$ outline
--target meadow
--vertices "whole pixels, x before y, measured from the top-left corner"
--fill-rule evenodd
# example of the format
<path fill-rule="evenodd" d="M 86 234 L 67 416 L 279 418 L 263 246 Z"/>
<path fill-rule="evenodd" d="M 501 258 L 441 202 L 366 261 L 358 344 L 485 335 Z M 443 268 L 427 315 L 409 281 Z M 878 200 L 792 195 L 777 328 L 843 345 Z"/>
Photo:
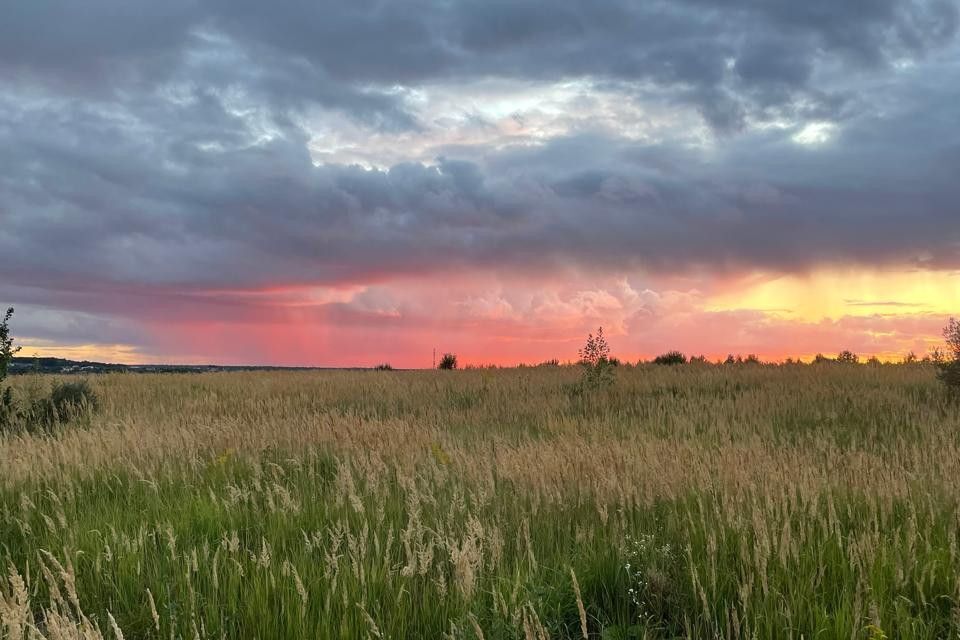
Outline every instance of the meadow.
<path fill-rule="evenodd" d="M 579 393 L 576 366 L 456 371 L 259 372 L 170 375 L 108 374 L 89 378 L 101 401 L 101 413 L 56 435 L 0 435 L 0 638 L 380 638 L 529 639 L 564 638 L 946 638 L 960 630 L 960 406 L 946 397 L 929 365 L 657 366 L 619 367 L 610 387 Z"/>

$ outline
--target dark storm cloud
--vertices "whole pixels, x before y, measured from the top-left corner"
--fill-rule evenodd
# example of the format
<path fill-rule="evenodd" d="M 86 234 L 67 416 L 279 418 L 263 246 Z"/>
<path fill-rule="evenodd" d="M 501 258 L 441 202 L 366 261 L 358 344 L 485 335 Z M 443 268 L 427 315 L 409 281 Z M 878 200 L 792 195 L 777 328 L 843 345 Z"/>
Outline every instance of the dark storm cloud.
<path fill-rule="evenodd" d="M 958 6 L 950 1 L 857 0 L 849 2 L 776 0 L 613 2 L 525 0 L 305 2 L 266 3 L 249 0 L 175 0 L 159 3 L 94 0 L 83 3 L 45 0 L 15 3 L 0 22 L 0 71 L 19 81 L 58 84 L 76 92 L 117 92 L 169 81 L 221 88 L 240 88 L 291 109 L 315 102 L 343 109 L 380 126 L 416 126 L 391 88 L 490 76 L 546 80 L 577 78 L 654 83 L 695 105 L 712 125 L 724 131 L 742 128 L 746 116 L 765 117 L 770 109 L 794 109 L 801 99 L 808 109 L 836 110 L 845 92 L 818 87 L 815 71 L 822 63 L 854 69 L 883 67 L 893 60 L 919 57 L 951 40 L 957 30 Z"/>
<path fill-rule="evenodd" d="M 926 150 L 901 167 L 895 158 L 903 138 L 887 136 L 886 156 L 876 160 L 873 146 L 862 152 L 840 144 L 818 151 L 798 147 L 784 135 L 754 134 L 711 154 L 594 135 L 559 138 L 545 145 L 491 152 L 481 161 L 439 159 L 436 164 L 404 163 L 383 171 L 336 164 L 314 166 L 298 129 L 254 145 L 248 125 L 201 92 L 188 104 L 165 110 L 149 108 L 150 123 L 77 110 L 30 111 L 4 106 L 0 148 L 18 151 L 0 155 L 0 189 L 3 193 L 0 271 L 14 281 L 81 288 L 93 284 L 172 286 L 191 288 L 253 287 L 292 282 L 343 283 L 455 268 L 545 269 L 562 262 L 606 270 L 640 266 L 657 270 L 767 268 L 798 271 L 823 263 L 910 263 L 959 268 L 955 169 L 943 166 L 934 137 L 913 141 Z M 888 129 L 914 135 L 906 117 L 884 123 Z"/>
<path fill-rule="evenodd" d="M 856 68 L 884 66 L 894 59 L 919 56 L 951 39 L 957 28 L 957 5 L 949 1 L 903 2 L 899 0 L 813 1 L 659 2 L 552 2 L 548 0 L 483 0 L 463 2 L 352 3 L 349 9 L 316 3 L 298 3 L 281 9 L 249 0 L 219 2 L 212 9 L 214 24 L 241 40 L 309 61 L 342 81 L 392 85 L 488 75 L 543 79 L 579 77 L 653 82 L 677 91 L 677 97 L 692 100 L 713 125 L 727 130 L 741 125 L 744 114 L 773 105 L 787 107 L 799 96 L 816 105 L 835 103 L 839 97 L 826 95 L 813 84 L 815 65 L 828 58 Z"/>
<path fill-rule="evenodd" d="M 957 3 L 884 1 L 736 2 L 381 2 L 265 4 L 251 1 L 138 3 L 97 0 L 85 3 L 17 2 L 0 23 L 0 294 L 13 295 L 12 285 L 32 287 L 31 304 L 79 304 L 64 291 L 123 291 L 125 287 L 184 290 L 247 288 L 294 282 L 325 283 L 360 282 L 449 269 L 549 269 L 562 264 L 595 269 L 718 270 L 761 268 L 802 271 L 823 263 L 901 264 L 960 269 L 958 210 L 960 68 L 956 58 Z M 612 131 L 568 133 L 533 147 L 462 148 L 426 164 L 411 160 L 381 170 L 341 164 L 313 165 L 305 116 L 314 108 L 339 111 L 370 132 L 420 131 L 422 117 L 404 97 L 409 90 L 492 77 L 531 83 L 575 78 L 619 92 L 625 102 L 656 93 L 666 104 L 697 110 L 719 135 L 708 150 L 674 142 L 639 143 Z M 840 124 L 831 144 L 807 148 L 789 139 L 810 119 Z"/>

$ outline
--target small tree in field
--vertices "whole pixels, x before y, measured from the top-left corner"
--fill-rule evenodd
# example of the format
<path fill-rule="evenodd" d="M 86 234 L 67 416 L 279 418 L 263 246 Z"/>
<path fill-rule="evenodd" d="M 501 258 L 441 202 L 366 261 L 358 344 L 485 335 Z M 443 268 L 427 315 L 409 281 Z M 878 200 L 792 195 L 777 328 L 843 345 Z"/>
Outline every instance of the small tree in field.
<path fill-rule="evenodd" d="M 21 348 L 13 346 L 13 339 L 9 331 L 9 323 L 14 311 L 12 307 L 7 309 L 0 324 L 0 384 L 6 377 L 9 365 L 13 357 Z M 7 387 L 0 390 L 0 432 L 8 425 L 13 412 L 13 400 L 11 387 Z"/>
<path fill-rule="evenodd" d="M 944 328 L 943 333 L 946 343 L 947 357 L 956 361 L 960 360 L 960 321 L 952 317 L 948 322 L 947 326 Z"/>
<path fill-rule="evenodd" d="M 859 362 L 859 358 L 856 354 L 849 350 L 842 350 L 838 355 L 836 359 L 837 362 L 847 364 L 856 364 Z"/>
<path fill-rule="evenodd" d="M 581 365 L 584 367 L 583 378 L 584 385 L 591 388 L 598 388 L 607 386 L 613 382 L 614 372 L 610 357 L 610 348 L 603 334 L 602 326 L 595 335 L 589 333 L 585 346 L 578 350 Z"/>
<path fill-rule="evenodd" d="M 942 383 L 953 393 L 960 393 L 960 321 L 951 317 L 943 332 L 946 343 L 946 350 L 937 360 L 937 365 L 939 369 L 938 376 Z"/>
<path fill-rule="evenodd" d="M 438 365 L 438 369 L 443 370 L 452 370 L 457 369 L 458 364 L 456 355 L 452 353 L 444 353 Z"/>

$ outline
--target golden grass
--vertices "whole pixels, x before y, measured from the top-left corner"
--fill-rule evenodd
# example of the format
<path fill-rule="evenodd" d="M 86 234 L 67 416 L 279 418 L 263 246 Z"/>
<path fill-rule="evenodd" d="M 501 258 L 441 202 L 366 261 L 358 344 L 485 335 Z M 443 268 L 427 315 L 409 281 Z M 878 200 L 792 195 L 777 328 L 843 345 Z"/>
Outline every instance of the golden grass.
<path fill-rule="evenodd" d="M 0 637 L 381 637 L 530 638 L 733 637 L 943 637 L 955 632 L 960 613 L 957 500 L 960 495 L 960 411 L 939 392 L 931 369 L 921 366 L 690 367 L 620 368 L 612 388 L 582 397 L 570 391 L 580 372 L 571 368 L 419 372 L 240 373 L 189 375 L 106 375 L 92 379 L 104 409 L 89 428 L 66 429 L 59 437 L 0 436 L 0 559 L 11 568 L 0 586 Z"/>

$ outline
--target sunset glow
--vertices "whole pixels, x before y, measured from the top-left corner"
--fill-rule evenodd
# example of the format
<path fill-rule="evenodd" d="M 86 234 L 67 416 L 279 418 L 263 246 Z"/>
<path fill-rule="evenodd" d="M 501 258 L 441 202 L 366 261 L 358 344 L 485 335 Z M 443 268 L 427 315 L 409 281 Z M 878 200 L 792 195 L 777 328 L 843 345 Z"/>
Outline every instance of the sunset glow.
<path fill-rule="evenodd" d="M 708 308 L 712 310 L 755 309 L 786 318 L 809 322 L 853 316 L 948 315 L 960 308 L 960 273 L 943 271 L 908 271 L 884 270 L 868 271 L 860 269 L 839 271 L 820 270 L 800 276 L 792 275 L 759 279 L 754 284 L 748 279 L 739 287 L 712 298 Z"/>
<path fill-rule="evenodd" d="M 573 360 L 585 334 L 603 325 L 618 356 L 628 361 L 648 358 L 674 348 L 720 360 L 728 354 L 753 353 L 774 361 L 851 349 L 862 355 L 897 361 L 910 351 L 923 355 L 940 342 L 940 331 L 951 310 L 960 307 L 960 280 L 955 273 L 922 271 L 872 272 L 819 271 L 803 276 L 752 276 L 679 282 L 647 276 L 569 276 L 562 278 L 488 275 L 412 278 L 332 289 L 321 286 L 272 287 L 260 290 L 224 290 L 179 294 L 146 302 L 134 297 L 125 299 L 128 314 L 150 339 L 149 350 L 133 344 L 59 344 L 48 340 L 24 342 L 24 353 L 125 363 L 266 363 L 302 366 L 372 366 L 384 360 L 402 367 L 429 367 L 434 351 L 456 351 L 464 364 L 516 365 L 553 359 Z"/>

